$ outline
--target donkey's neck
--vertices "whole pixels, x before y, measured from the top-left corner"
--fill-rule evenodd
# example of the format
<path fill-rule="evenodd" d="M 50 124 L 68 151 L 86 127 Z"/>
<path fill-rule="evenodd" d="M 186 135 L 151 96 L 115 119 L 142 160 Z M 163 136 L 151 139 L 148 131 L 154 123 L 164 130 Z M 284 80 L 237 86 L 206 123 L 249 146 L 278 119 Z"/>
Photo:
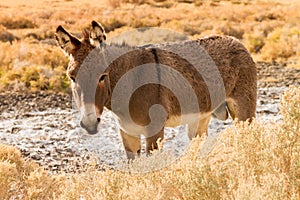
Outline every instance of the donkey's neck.
<path fill-rule="evenodd" d="M 120 82 L 124 83 L 122 79 L 122 78 L 126 77 L 124 75 L 135 67 L 140 66 L 146 64 L 153 63 L 157 62 L 156 57 L 151 50 L 151 48 L 139 47 L 121 46 L 117 46 L 117 48 L 121 47 L 121 49 L 117 49 L 118 52 L 113 52 L 111 53 L 115 53 L 119 56 L 111 62 L 105 72 L 109 73 L 111 91 L 113 92 L 115 88 Z M 138 76 L 134 77 L 129 76 L 129 80 L 125 80 L 126 86 L 127 87 L 134 87 L 134 79 L 140 78 Z M 111 110 L 111 99 L 112 95 L 111 95 L 105 106 L 110 110 Z M 129 94 L 127 95 L 131 95 L 133 94 Z"/>

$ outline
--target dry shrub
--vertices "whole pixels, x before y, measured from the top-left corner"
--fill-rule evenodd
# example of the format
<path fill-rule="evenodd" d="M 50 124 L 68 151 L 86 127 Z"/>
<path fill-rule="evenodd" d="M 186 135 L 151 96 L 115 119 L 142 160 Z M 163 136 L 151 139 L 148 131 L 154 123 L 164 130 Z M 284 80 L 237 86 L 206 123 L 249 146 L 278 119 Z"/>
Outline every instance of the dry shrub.
<path fill-rule="evenodd" d="M 265 39 L 262 33 L 254 33 L 252 34 L 244 34 L 243 39 L 244 37 L 244 44 L 248 50 L 252 53 L 259 53 L 261 49 L 262 49 L 265 44 Z"/>
<path fill-rule="evenodd" d="M 110 5 L 114 8 L 120 7 L 121 5 L 122 4 L 129 3 L 138 5 L 143 4 L 147 1 L 145 0 L 110 0 L 108 1 Z"/>
<path fill-rule="evenodd" d="M 56 176 L 50 176 L 48 172 L 39 167 L 35 163 L 28 161 L 21 157 L 20 151 L 13 147 L 1 144 L 0 145 L 0 195 L 1 199 L 55 199 L 61 192 L 62 187 L 61 187 L 65 180 L 65 176 L 60 175 Z"/>
<path fill-rule="evenodd" d="M 241 27 L 237 25 L 237 26 L 230 24 L 232 23 L 227 22 L 223 24 L 220 28 L 220 32 L 224 34 L 225 35 L 227 35 L 235 37 L 239 39 L 242 39 L 243 37 L 244 31 Z"/>
<path fill-rule="evenodd" d="M 4 26 L 8 29 L 23 29 L 32 28 L 36 28 L 37 26 L 32 20 L 24 17 L 17 17 L 15 14 L 14 17 L 2 16 L 0 18 L 0 24 Z"/>
<path fill-rule="evenodd" d="M 190 35 L 192 36 L 201 34 L 201 31 L 199 27 L 195 27 L 190 25 L 184 25 L 183 27 L 183 31 L 189 35 Z"/>
<path fill-rule="evenodd" d="M 254 20 L 260 22 L 264 21 L 277 20 L 282 20 L 283 18 L 282 13 L 277 12 L 279 11 L 276 12 L 274 10 L 270 11 L 268 13 L 268 11 L 260 13 L 259 13 L 255 16 Z"/>
<path fill-rule="evenodd" d="M 65 71 L 68 61 L 68 60 L 64 55 L 59 48 L 53 48 L 52 46 L 44 44 L 30 44 L 23 41 L 21 42 L 15 42 L 11 45 L 8 43 L 0 43 L 0 48 L 4 51 L 0 51 L 0 90 L 5 90 L 15 85 L 20 87 L 19 83 L 23 83 L 25 87 L 31 90 L 45 90 L 52 89 L 56 91 L 67 91 L 69 87 L 69 83 L 65 75 Z"/>
<path fill-rule="evenodd" d="M 112 19 L 109 19 L 103 22 L 104 27 L 106 32 L 108 33 L 115 30 L 116 29 L 120 28 L 126 25 L 125 22 L 121 21 L 121 20 L 114 18 L 110 18 Z"/>
<path fill-rule="evenodd" d="M 21 155 L 20 151 L 13 147 L 0 144 L 0 195 L 1 199 L 9 199 L 12 197 L 17 197 L 21 194 L 16 193 L 22 189 L 23 189 L 21 185 L 25 182 L 24 181 L 23 177 L 28 175 L 36 166 L 36 165 L 30 162 L 25 161 L 21 156 Z"/>
<path fill-rule="evenodd" d="M 7 30 L 5 27 L 0 24 L 0 41 L 4 42 L 8 42 L 12 43 L 12 41 L 16 40 L 20 39 L 19 38 L 13 35 L 13 34 L 8 31 Z"/>
<path fill-rule="evenodd" d="M 0 160 L 2 161 L 6 161 L 7 163 L 14 164 L 17 169 L 20 170 L 22 166 L 23 162 L 21 157 L 21 153 L 16 149 L 12 147 L 8 146 L 7 146 L 0 144 Z"/>
<path fill-rule="evenodd" d="M 56 67 L 53 71 L 53 75 L 49 77 L 49 90 L 55 91 L 58 92 L 69 92 L 70 90 L 70 81 L 66 74 L 65 68 L 62 66 L 58 66 L 60 67 Z"/>
<path fill-rule="evenodd" d="M 286 60 L 294 55 L 297 55 L 297 52 L 299 52 L 300 45 L 300 35 L 299 28 L 297 27 L 284 27 L 282 28 L 277 28 L 269 34 L 267 38 L 266 39 L 264 47 L 261 49 L 262 57 L 265 60 L 271 61 L 272 60 L 286 61 Z"/>
<path fill-rule="evenodd" d="M 14 189 L 14 184 L 18 178 L 17 173 L 16 165 L 14 164 L 12 164 L 6 161 L 1 161 L 0 164 L 0 197 L 3 199 L 8 199 L 9 197 L 10 189 L 11 191 L 13 187 Z"/>
<path fill-rule="evenodd" d="M 170 0 L 120 0 L 122 1 L 114 0 L 109 0 L 109 4 L 114 8 L 117 8 L 122 6 L 122 4 L 126 4 L 128 3 L 136 5 L 149 4 L 155 7 L 160 7 L 169 8 L 174 5 L 175 1 L 176 2 L 178 1 Z M 188 2 L 190 3 L 194 2 L 192 1 Z"/>
<path fill-rule="evenodd" d="M 291 131 L 291 136 L 295 139 L 300 139 L 296 137 L 298 137 L 300 133 L 299 131 L 300 127 L 300 103 L 299 105 L 300 99 L 300 93 L 299 88 L 295 87 L 290 87 L 289 92 L 286 92 L 283 97 L 281 103 L 281 113 L 284 117 L 284 122 L 283 127 L 288 130 Z"/>
<path fill-rule="evenodd" d="M 14 49 L 13 46 L 6 42 L 7 43 L 0 42 L 0 49 L 1 47 L 0 56 L 0 69 L 1 71 L 8 70 L 11 68 L 13 61 L 15 58 L 15 54 L 12 53 L 15 51 L 15 47 Z"/>
<path fill-rule="evenodd" d="M 267 126 L 261 122 L 255 122 L 250 125 L 244 122 L 236 123 L 234 128 L 230 129 L 223 133 L 219 143 L 210 156 L 208 160 L 214 170 L 220 177 L 224 176 L 230 183 L 228 187 L 229 194 L 239 199 L 298 199 L 300 196 L 300 162 L 299 158 L 300 154 L 300 108 L 297 102 L 300 102 L 300 88 L 291 87 L 289 92 L 284 95 L 281 105 L 281 111 L 284 117 L 284 124 L 272 124 Z"/>
<path fill-rule="evenodd" d="M 58 66 L 62 66 L 66 67 L 68 63 L 68 59 L 67 59 L 59 48 L 55 46 L 55 48 L 49 45 L 40 43 L 36 44 L 31 44 L 24 41 L 15 42 L 11 45 L 8 43 L 4 43 L 0 42 L 0 49 L 1 47 L 0 56 L 0 65 L 1 69 L 4 68 L 8 70 L 19 68 L 29 65 L 42 65 L 48 67 L 52 69 Z"/>
<path fill-rule="evenodd" d="M 31 89 L 32 90 L 47 90 L 49 87 L 49 82 L 44 73 L 43 72 L 43 68 L 41 67 L 25 67 L 23 68 L 21 73 L 22 75 L 20 80 L 25 83 L 25 85 L 26 87 Z"/>
<path fill-rule="evenodd" d="M 50 176 L 48 172 L 40 168 L 37 168 L 37 169 L 31 172 L 26 178 L 24 182 L 24 186 L 25 185 L 27 189 L 25 194 L 28 199 L 57 199 L 62 192 L 65 188 L 63 188 L 66 178 L 64 175 Z"/>

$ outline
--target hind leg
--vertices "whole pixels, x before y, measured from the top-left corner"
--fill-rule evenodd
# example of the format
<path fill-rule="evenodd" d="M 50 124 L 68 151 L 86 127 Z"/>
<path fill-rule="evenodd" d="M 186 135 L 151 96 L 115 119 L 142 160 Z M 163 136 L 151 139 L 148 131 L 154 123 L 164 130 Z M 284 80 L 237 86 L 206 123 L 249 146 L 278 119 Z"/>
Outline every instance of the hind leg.
<path fill-rule="evenodd" d="M 228 113 L 226 106 L 227 106 L 226 102 L 225 102 L 221 104 L 212 114 L 213 117 L 223 121 L 227 120 L 229 116 Z"/>
<path fill-rule="evenodd" d="M 206 134 L 207 136 L 208 132 L 208 128 L 211 118 L 211 116 L 209 116 L 203 119 L 199 120 L 199 125 L 197 133 L 197 136 L 201 136 L 200 137 L 204 134 Z"/>
<path fill-rule="evenodd" d="M 128 134 L 121 130 L 120 131 L 120 132 L 122 140 L 126 154 L 128 159 L 134 159 L 136 155 L 139 155 L 141 150 L 141 139 L 137 137 L 132 136 Z"/>
<path fill-rule="evenodd" d="M 158 141 L 162 141 L 164 138 L 164 130 L 163 128 L 160 132 L 153 136 L 149 137 L 146 138 L 146 153 L 149 154 L 150 154 L 150 152 L 154 150 L 158 150 L 159 148 Z"/>
<path fill-rule="evenodd" d="M 251 122 L 253 117 L 255 117 L 256 107 L 256 98 L 249 98 L 249 96 L 241 96 L 237 97 L 234 97 L 228 100 L 227 103 L 228 109 L 230 114 L 233 119 L 237 119 L 242 121 L 246 121 L 247 119 Z"/>
<path fill-rule="evenodd" d="M 236 65 L 240 64 L 241 65 L 238 79 L 234 87 L 228 95 L 226 99 L 227 104 L 228 108 L 230 114 L 233 119 L 237 119 L 243 121 L 249 120 L 251 122 L 252 118 L 255 117 L 256 110 L 257 92 L 257 71 L 255 65 L 253 61 L 250 56 L 247 63 L 247 56 L 243 62 L 244 63 L 236 63 Z"/>

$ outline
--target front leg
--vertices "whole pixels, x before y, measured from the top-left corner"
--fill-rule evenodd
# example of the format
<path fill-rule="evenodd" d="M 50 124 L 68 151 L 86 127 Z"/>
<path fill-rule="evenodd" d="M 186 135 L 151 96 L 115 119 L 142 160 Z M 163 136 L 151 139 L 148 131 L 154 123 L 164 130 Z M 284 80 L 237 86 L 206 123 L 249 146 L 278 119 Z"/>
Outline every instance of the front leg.
<path fill-rule="evenodd" d="M 162 141 L 164 138 L 164 130 L 163 128 L 160 132 L 153 136 L 149 137 L 146 138 L 146 153 L 149 154 L 150 154 L 150 152 L 154 150 L 158 150 L 159 148 L 158 144 L 158 140 Z"/>
<path fill-rule="evenodd" d="M 120 132 L 124 148 L 126 152 L 127 158 L 130 159 L 134 159 L 136 155 L 139 155 L 141 151 L 141 141 L 140 137 L 135 137 L 130 135 L 126 133 L 122 130 L 120 128 Z"/>

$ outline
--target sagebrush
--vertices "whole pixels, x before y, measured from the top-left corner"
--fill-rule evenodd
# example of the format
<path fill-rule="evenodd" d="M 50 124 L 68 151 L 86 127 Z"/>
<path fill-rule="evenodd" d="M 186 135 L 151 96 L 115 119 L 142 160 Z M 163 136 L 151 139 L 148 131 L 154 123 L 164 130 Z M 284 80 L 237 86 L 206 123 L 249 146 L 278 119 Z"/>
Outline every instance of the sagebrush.
<path fill-rule="evenodd" d="M 54 6 L 49 6 L 49 1 L 34 2 L 22 5 L 19 1 L 6 3 L 0 11 L 0 91 L 11 89 L 48 90 L 66 91 L 69 83 L 62 74 L 62 67 L 66 67 L 67 61 L 63 54 L 55 44 L 54 33 L 57 26 L 62 25 L 78 36 L 83 29 L 88 28 L 91 20 L 95 20 L 101 22 L 108 33 L 109 39 L 123 32 L 137 28 L 150 27 L 168 28 L 185 34 L 191 38 L 198 38 L 213 34 L 224 34 L 236 37 L 242 41 L 257 61 L 276 61 L 292 63 L 292 66 L 299 67 L 300 43 L 300 29 L 298 21 L 300 14 L 299 10 L 300 6 L 299 2 L 294 0 L 284 1 L 252 0 L 197 1 L 143 0 L 127 0 L 117 1 L 113 0 L 105 1 L 73 1 L 51 2 Z M 35 68 L 41 75 L 38 80 L 20 79 L 20 69 L 22 65 L 25 70 Z M 40 9 L 39 5 L 48 9 Z M 11 13 L 18 13 L 12 16 Z"/>

